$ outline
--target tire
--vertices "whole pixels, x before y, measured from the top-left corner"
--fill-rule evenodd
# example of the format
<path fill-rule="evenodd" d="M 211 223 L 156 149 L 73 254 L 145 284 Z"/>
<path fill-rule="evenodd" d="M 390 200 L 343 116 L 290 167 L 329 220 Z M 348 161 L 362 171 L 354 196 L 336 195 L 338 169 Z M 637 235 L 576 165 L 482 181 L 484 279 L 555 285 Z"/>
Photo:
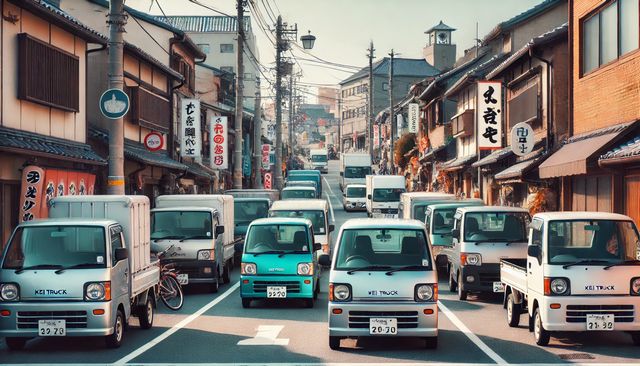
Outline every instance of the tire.
<path fill-rule="evenodd" d="M 521 312 L 521 305 L 515 303 L 515 298 L 513 294 L 514 293 L 510 293 L 507 298 L 507 322 L 510 327 L 516 327 L 519 325 Z"/>
<path fill-rule="evenodd" d="M 632 340 L 635 346 L 640 346 L 640 332 L 636 331 L 630 333 L 632 338 Z"/>
<path fill-rule="evenodd" d="M 313 300 L 317 300 L 318 296 L 320 292 L 320 287 L 319 280 L 317 284 L 316 282 L 316 287 L 315 287 L 313 295 Z"/>
<path fill-rule="evenodd" d="M 242 307 L 245 308 L 250 308 L 251 303 L 251 299 L 247 298 L 242 298 Z"/>
<path fill-rule="evenodd" d="M 339 337 L 333 336 L 329 336 L 329 345 L 330 349 L 334 350 L 338 350 L 342 347 L 340 347 L 341 338 Z"/>
<path fill-rule="evenodd" d="M 146 304 L 138 307 L 137 315 L 139 319 L 140 327 L 143 329 L 149 329 L 152 327 L 154 318 L 154 304 L 153 299 L 151 295 L 147 296 Z"/>
<path fill-rule="evenodd" d="M 222 282 L 224 284 L 226 284 L 230 283 L 230 276 L 231 266 L 230 261 L 227 261 L 225 264 L 224 269 L 223 267 Z"/>
<path fill-rule="evenodd" d="M 548 346 L 550 339 L 550 332 L 544 329 L 542 323 L 541 316 L 539 308 L 536 308 L 534 312 L 534 337 L 537 345 L 542 346 Z"/>
<path fill-rule="evenodd" d="M 163 303 L 170 309 L 176 311 L 182 307 L 184 302 L 184 298 L 182 288 L 177 279 L 172 276 L 164 276 L 161 279 L 160 287 L 161 285 L 160 296 Z M 163 293 L 163 291 L 171 291 L 171 293 Z"/>
<path fill-rule="evenodd" d="M 8 337 L 4 340 L 7 346 L 10 350 L 15 351 L 22 350 L 25 346 L 28 339 L 29 338 L 19 337 Z"/>
<path fill-rule="evenodd" d="M 438 346 L 438 337 L 436 336 L 434 337 L 426 337 L 424 338 L 425 342 L 425 348 L 428 349 L 436 349 Z"/>
<path fill-rule="evenodd" d="M 313 298 L 311 299 L 304 299 L 304 303 L 305 308 L 313 308 L 315 302 Z"/>
<path fill-rule="evenodd" d="M 214 283 L 210 284 L 209 285 L 209 291 L 212 293 L 217 293 L 219 289 L 219 280 L 220 279 L 216 278 Z"/>
<path fill-rule="evenodd" d="M 450 268 L 449 270 L 449 285 L 448 287 L 450 292 L 455 293 L 457 290 L 457 285 L 454 279 L 453 278 L 453 274 Z"/>
<path fill-rule="evenodd" d="M 461 286 L 462 280 L 462 274 L 458 273 L 457 280 L 457 287 L 458 299 L 462 301 L 466 301 L 468 293 L 468 291 L 464 290 L 462 290 L 462 284 Z"/>
<path fill-rule="evenodd" d="M 124 337 L 125 321 L 123 312 L 119 309 L 116 314 L 116 318 L 114 323 L 113 334 L 106 336 L 105 339 L 106 346 L 109 348 L 119 348 L 121 345 Z"/>

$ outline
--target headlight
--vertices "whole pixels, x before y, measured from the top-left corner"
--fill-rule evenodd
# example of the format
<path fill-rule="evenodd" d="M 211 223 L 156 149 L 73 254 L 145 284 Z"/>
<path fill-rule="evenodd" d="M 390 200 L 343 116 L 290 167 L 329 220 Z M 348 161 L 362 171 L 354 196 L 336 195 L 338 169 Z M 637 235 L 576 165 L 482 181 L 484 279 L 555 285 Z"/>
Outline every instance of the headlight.
<path fill-rule="evenodd" d="M 257 268 L 256 264 L 252 263 L 241 263 L 241 274 L 246 275 L 255 275 L 257 272 Z"/>
<path fill-rule="evenodd" d="M 215 250 L 201 250 L 197 252 L 197 259 L 200 260 L 214 260 L 215 258 Z"/>
<path fill-rule="evenodd" d="M 300 275 L 313 275 L 314 270 L 313 267 L 313 263 L 299 263 L 297 267 L 297 274 Z"/>
<path fill-rule="evenodd" d="M 482 258 L 480 254 L 474 253 L 461 253 L 460 255 L 460 259 L 461 265 L 467 265 L 478 266 L 482 265 Z"/>
<path fill-rule="evenodd" d="M 437 284 L 419 284 L 421 285 L 416 285 L 415 290 L 415 301 L 424 301 L 426 302 L 437 301 Z"/>
<path fill-rule="evenodd" d="M 570 295 L 570 283 L 568 279 L 564 278 L 545 278 L 544 281 L 545 288 L 544 289 L 545 295 L 549 296 L 558 295 Z"/>
<path fill-rule="evenodd" d="M 631 295 L 635 295 L 636 296 L 640 295 L 640 277 L 636 277 L 631 280 Z"/>
<path fill-rule="evenodd" d="M 347 200 L 346 203 L 346 205 L 351 205 L 352 203 L 351 202 Z"/>
<path fill-rule="evenodd" d="M 343 284 L 330 284 L 329 295 L 330 293 L 330 301 L 346 302 L 351 300 L 351 290 L 349 285 Z"/>
<path fill-rule="evenodd" d="M 85 301 L 111 301 L 111 294 L 110 281 L 102 282 L 85 283 Z"/>
<path fill-rule="evenodd" d="M 18 301 L 19 299 L 19 289 L 17 284 L 11 283 L 6 283 L 4 284 L 0 284 L 0 300 L 5 301 Z"/>

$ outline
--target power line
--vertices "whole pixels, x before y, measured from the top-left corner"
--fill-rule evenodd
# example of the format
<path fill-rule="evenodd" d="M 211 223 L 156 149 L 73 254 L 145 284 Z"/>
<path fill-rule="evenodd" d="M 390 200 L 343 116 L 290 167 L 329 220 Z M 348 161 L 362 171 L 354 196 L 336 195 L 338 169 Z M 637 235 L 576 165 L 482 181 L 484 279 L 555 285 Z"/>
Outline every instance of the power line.
<path fill-rule="evenodd" d="M 164 51 L 167 55 L 171 56 L 170 52 L 165 49 L 142 25 L 135 16 L 130 17 L 134 19 L 134 20 L 147 35 Z"/>
<path fill-rule="evenodd" d="M 205 8 L 219 14 L 229 17 L 233 18 L 237 18 L 237 17 L 223 12 L 217 9 L 207 5 L 201 3 L 200 1 L 196 0 L 187 0 L 190 2 Z"/>

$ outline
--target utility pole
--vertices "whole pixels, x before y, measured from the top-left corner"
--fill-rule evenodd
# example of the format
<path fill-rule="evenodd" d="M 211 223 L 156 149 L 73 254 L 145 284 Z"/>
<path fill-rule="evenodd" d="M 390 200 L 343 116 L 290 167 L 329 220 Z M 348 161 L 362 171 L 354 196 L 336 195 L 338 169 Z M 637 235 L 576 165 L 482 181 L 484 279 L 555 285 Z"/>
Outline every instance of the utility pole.
<path fill-rule="evenodd" d="M 256 79 L 256 89 L 254 105 L 254 137 L 253 135 L 254 143 L 253 149 L 254 157 L 253 170 L 254 172 L 252 186 L 258 189 L 262 189 L 261 164 L 261 138 L 262 134 L 261 127 L 261 102 L 260 79 L 258 76 Z"/>
<path fill-rule="evenodd" d="M 124 85 L 123 68 L 123 34 L 125 31 L 126 17 L 124 13 L 124 4 L 123 0 L 111 0 L 110 4 L 108 20 L 110 35 L 108 47 L 109 47 L 109 72 L 108 79 L 109 89 L 113 88 L 122 90 Z M 123 118 L 110 120 L 109 127 L 109 146 L 107 194 L 112 195 L 125 195 L 124 159 L 124 133 Z"/>
<path fill-rule="evenodd" d="M 389 91 L 389 102 L 390 104 L 389 113 L 391 125 L 390 131 L 390 171 L 392 175 L 395 174 L 394 153 L 395 123 L 396 125 L 395 119 L 393 97 L 393 75 L 394 55 L 394 50 L 392 49 L 390 54 L 389 79 L 388 87 Z"/>
<path fill-rule="evenodd" d="M 289 138 L 290 158 L 293 158 L 294 154 L 293 145 L 293 136 L 294 114 L 294 102 L 293 104 L 294 96 L 293 97 L 294 90 L 293 88 L 294 84 L 293 82 L 294 76 L 292 72 L 289 79 L 289 126 L 288 130 L 289 134 Z"/>
<path fill-rule="evenodd" d="M 374 89 L 373 82 L 373 65 L 374 51 L 375 51 L 372 40 L 368 49 L 369 69 L 369 74 L 368 97 L 368 114 L 369 112 L 368 121 L 368 130 L 369 154 L 373 160 L 374 154 L 374 135 L 373 131 L 374 121 L 374 114 L 373 93 Z"/>
<path fill-rule="evenodd" d="M 243 63 L 244 43 L 244 0 L 237 0 L 237 41 L 236 64 L 236 89 L 235 118 L 234 168 L 233 177 L 233 185 L 234 189 L 243 189 L 243 131 L 242 125 L 243 119 L 243 87 L 244 67 Z"/>

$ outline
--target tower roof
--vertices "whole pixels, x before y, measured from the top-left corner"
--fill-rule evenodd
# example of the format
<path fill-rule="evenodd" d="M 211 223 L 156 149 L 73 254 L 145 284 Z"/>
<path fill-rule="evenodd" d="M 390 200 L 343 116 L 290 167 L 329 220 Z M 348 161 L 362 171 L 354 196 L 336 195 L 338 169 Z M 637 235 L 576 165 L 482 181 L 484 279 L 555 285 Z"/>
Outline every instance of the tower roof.
<path fill-rule="evenodd" d="M 436 25 L 424 32 L 427 34 L 430 33 L 434 31 L 442 30 L 447 31 L 455 31 L 456 29 L 449 26 L 440 21 L 439 24 Z"/>

